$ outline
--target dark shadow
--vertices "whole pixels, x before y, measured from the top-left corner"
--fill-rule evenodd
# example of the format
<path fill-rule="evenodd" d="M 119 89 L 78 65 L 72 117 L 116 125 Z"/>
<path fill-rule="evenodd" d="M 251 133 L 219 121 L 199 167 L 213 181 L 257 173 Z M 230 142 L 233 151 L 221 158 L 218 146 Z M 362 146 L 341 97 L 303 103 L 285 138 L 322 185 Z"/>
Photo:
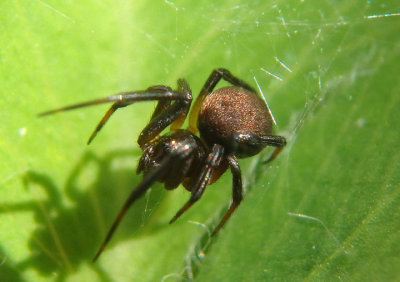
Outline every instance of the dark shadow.
<path fill-rule="evenodd" d="M 91 261 L 116 215 L 130 192 L 142 179 L 141 175 L 136 175 L 134 158 L 140 153 L 130 150 L 121 150 L 108 153 L 103 159 L 90 152 L 86 153 L 72 171 L 63 190 L 56 186 L 50 176 L 32 171 L 27 172 L 23 179 L 26 189 L 37 189 L 41 194 L 44 190 L 45 199 L 40 201 L 35 200 L 6 206 L 7 212 L 18 212 L 27 211 L 33 213 L 37 228 L 30 236 L 29 243 L 31 254 L 26 260 L 16 264 L 15 268 L 23 272 L 27 269 L 37 271 L 45 276 L 57 276 L 59 281 L 64 281 L 69 274 L 75 272 L 82 263 L 89 263 L 97 273 L 100 281 L 107 281 L 111 280 L 98 264 Z M 162 199 L 165 191 L 161 186 L 157 185 L 134 204 L 122 222 L 107 248 L 111 248 L 121 240 L 134 238 L 136 236 L 145 236 L 144 231 L 156 232 L 158 226 L 149 226 L 149 221 L 152 217 L 151 213 Z M 10 275 L 1 277 L 14 277 L 11 269 Z"/>
<path fill-rule="evenodd" d="M 12 261 L 10 261 L 8 257 L 5 254 L 4 250 L 0 244 L 0 278 L 2 279 L 6 278 L 8 280 L 5 280 L 10 282 L 19 281 L 23 281 L 23 278 L 21 277 L 19 269 L 15 266 L 16 264 Z"/>

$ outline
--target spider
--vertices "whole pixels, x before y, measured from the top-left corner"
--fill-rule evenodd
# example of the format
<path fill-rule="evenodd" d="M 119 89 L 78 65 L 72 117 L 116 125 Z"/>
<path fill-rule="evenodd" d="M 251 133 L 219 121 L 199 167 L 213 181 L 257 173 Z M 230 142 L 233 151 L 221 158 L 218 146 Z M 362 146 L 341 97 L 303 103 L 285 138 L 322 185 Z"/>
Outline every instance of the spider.
<path fill-rule="evenodd" d="M 207 186 L 213 183 L 229 168 L 233 176 L 232 199 L 230 206 L 212 233 L 216 234 L 231 216 L 242 200 L 242 180 L 240 167 L 237 159 L 253 156 L 257 154 L 268 145 L 276 147 L 267 162 L 273 160 L 281 151 L 286 144 L 286 138 L 272 134 L 272 118 L 269 110 L 264 101 L 260 98 L 249 84 L 233 75 L 227 69 L 217 68 L 211 72 L 192 108 L 189 117 L 189 125 L 187 129 L 180 129 L 188 114 L 192 100 L 191 90 L 188 83 L 185 79 L 178 79 L 176 91 L 167 86 L 161 85 L 151 86 L 145 90 L 119 93 L 111 96 L 68 106 L 44 112 L 38 115 L 43 116 L 68 110 L 110 102 L 113 103 L 89 138 L 88 145 L 116 110 L 139 101 L 147 101 L 154 100 L 158 102 L 149 122 L 141 132 L 137 141 L 143 153 L 138 163 L 137 173 L 143 173 L 143 179 L 134 189 L 122 207 L 92 261 L 97 260 L 114 233 L 121 220 L 131 205 L 149 189 L 154 182 L 159 181 L 169 190 L 177 188 L 181 184 L 191 193 L 190 198 L 169 222 L 172 223 L 201 198 Z M 233 85 L 214 90 L 217 84 L 222 79 Z M 161 132 L 170 125 L 170 131 L 161 136 Z M 200 138 L 195 134 L 199 132 Z"/>

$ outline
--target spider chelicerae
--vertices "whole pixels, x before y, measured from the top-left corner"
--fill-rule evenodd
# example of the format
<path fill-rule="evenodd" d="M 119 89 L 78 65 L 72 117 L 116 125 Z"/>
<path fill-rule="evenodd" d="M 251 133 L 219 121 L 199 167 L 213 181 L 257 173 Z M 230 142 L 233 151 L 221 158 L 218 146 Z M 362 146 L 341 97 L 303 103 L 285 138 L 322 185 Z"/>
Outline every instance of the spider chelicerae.
<path fill-rule="evenodd" d="M 176 91 L 165 85 L 151 86 L 145 90 L 119 93 L 108 97 L 72 105 L 41 113 L 40 117 L 63 111 L 105 103 L 113 102 L 112 106 L 106 113 L 88 140 L 89 144 L 114 112 L 118 109 L 132 104 L 138 101 L 147 101 L 154 100 L 159 101 L 149 122 L 140 134 L 137 142 L 143 152 L 138 164 L 137 173 L 143 173 L 143 179 L 133 190 L 118 214 L 93 260 L 97 259 L 111 238 L 118 225 L 130 206 L 149 189 L 156 180 L 164 184 L 165 188 L 169 190 L 177 188 L 181 183 L 191 194 L 189 200 L 175 215 L 170 221 L 170 224 L 177 219 L 201 197 L 207 186 L 213 183 L 229 168 L 233 176 L 232 195 L 232 203 L 214 230 L 212 234 L 216 234 L 230 217 L 242 200 L 242 181 L 240 168 L 237 159 L 253 156 L 257 154 L 268 145 L 276 147 L 267 161 L 273 160 L 286 144 L 286 138 L 272 134 L 272 117 L 266 104 L 250 85 L 233 75 L 227 69 L 219 68 L 212 71 L 196 99 L 189 115 L 189 125 L 187 129 L 180 129 L 187 116 L 192 102 L 192 93 L 188 83 L 185 79 L 178 79 Z M 217 83 L 222 79 L 233 85 L 214 90 Z M 167 126 L 171 126 L 169 132 L 163 135 L 159 135 Z"/>

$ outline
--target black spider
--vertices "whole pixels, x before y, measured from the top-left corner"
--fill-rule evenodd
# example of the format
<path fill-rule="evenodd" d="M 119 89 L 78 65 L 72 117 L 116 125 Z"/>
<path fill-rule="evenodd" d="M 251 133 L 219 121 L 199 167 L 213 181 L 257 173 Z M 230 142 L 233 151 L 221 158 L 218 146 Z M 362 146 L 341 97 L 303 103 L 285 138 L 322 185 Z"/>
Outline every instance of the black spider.
<path fill-rule="evenodd" d="M 229 167 L 233 176 L 233 200 L 228 210 L 214 230 L 213 234 L 218 232 L 241 202 L 242 198 L 242 184 L 240 167 L 236 158 L 250 157 L 257 154 L 268 145 L 277 147 L 267 161 L 274 159 L 286 144 L 286 140 L 283 136 L 272 135 L 272 120 L 270 112 L 265 103 L 246 82 L 232 75 L 228 70 L 220 68 L 213 70 L 203 87 L 191 110 L 188 129 L 180 129 L 189 111 L 192 100 L 192 94 L 186 79 L 177 79 L 178 89 L 174 90 L 167 86 L 159 85 L 150 87 L 143 91 L 126 92 L 41 113 L 40 116 L 52 114 L 62 111 L 109 102 L 114 102 L 88 140 L 88 145 L 114 112 L 119 108 L 124 107 L 139 101 L 157 100 L 158 103 L 150 121 L 140 134 L 138 143 L 143 152 L 138 164 L 137 173 L 143 172 L 143 179 L 131 193 L 112 225 L 105 239 L 95 256 L 93 261 L 97 259 L 112 236 L 122 218 L 133 202 L 141 196 L 156 181 L 163 183 L 168 190 L 177 188 L 181 183 L 191 194 L 190 199 L 176 214 L 170 221 L 171 224 L 201 197 L 206 187 L 216 181 Z M 215 86 L 222 79 L 234 85 L 214 90 Z M 159 134 L 169 125 L 171 130 L 165 135 Z M 201 132 L 200 137 L 196 136 L 197 131 Z"/>

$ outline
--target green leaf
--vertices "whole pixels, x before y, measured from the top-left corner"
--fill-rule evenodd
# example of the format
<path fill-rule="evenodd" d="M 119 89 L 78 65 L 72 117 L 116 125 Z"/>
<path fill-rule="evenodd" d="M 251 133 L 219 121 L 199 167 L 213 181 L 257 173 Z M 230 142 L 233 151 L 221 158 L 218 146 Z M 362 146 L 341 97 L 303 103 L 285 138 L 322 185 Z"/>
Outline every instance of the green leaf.
<path fill-rule="evenodd" d="M 336 280 L 383 281 L 398 280 L 400 276 L 400 243 L 399 223 L 400 205 L 399 100 L 400 25 L 399 6 L 393 1 L 352 1 L 342 2 L 320 1 L 160 1 L 151 3 L 143 1 L 21 1 L 0 2 L 0 123 L 0 276 L 2 281 L 35 281 L 39 280 L 80 281 L 174 281 L 195 279 L 203 281 Z M 108 106 L 93 107 L 37 119 L 39 112 L 128 90 L 146 89 L 149 85 L 162 84 L 174 86 L 178 77 L 187 77 L 195 96 L 214 67 L 224 67 L 262 90 L 277 121 L 276 133 L 288 137 L 288 145 L 274 162 L 267 165 L 262 163 L 271 150 L 240 162 L 247 192 L 243 202 L 217 237 L 209 238 L 209 232 L 226 209 L 231 195 L 231 177 L 228 172 L 215 184 L 209 187 L 203 198 L 173 225 L 168 225 L 168 221 L 190 196 L 182 187 L 170 193 L 157 185 L 132 207 L 99 260 L 93 264 L 91 260 L 124 200 L 141 178 L 135 174 L 136 163 L 141 153 L 136 143 L 137 136 L 149 119 L 155 103 L 141 103 L 117 112 L 88 148 L 85 142 Z"/>

